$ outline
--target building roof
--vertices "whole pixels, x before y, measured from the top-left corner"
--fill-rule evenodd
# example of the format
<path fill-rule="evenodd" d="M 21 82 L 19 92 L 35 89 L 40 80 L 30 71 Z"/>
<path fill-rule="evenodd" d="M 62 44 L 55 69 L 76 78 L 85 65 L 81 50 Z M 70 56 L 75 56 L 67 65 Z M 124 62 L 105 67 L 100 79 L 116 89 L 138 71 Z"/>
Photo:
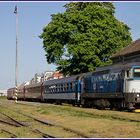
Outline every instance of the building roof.
<path fill-rule="evenodd" d="M 122 49 L 118 52 L 117 53 L 112 55 L 112 58 L 117 58 L 115 57 L 123 56 L 134 53 L 139 52 L 140 52 L 140 39 L 137 40 L 133 42 L 129 45 L 126 47 Z"/>
<path fill-rule="evenodd" d="M 59 77 L 63 75 L 59 72 L 59 71 L 55 71 L 52 75 L 54 77 Z"/>

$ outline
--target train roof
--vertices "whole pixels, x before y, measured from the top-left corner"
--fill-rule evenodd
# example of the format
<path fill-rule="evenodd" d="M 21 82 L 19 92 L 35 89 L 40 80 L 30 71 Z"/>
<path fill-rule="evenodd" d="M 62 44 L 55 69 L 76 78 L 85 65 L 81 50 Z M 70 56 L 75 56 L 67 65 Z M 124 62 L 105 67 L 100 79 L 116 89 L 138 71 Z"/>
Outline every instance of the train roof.
<path fill-rule="evenodd" d="M 15 87 L 13 87 L 8 89 L 7 90 L 7 91 L 15 89 Z"/>
<path fill-rule="evenodd" d="M 19 85 L 18 88 L 23 88 L 26 84 L 27 83 L 23 83 Z"/>
<path fill-rule="evenodd" d="M 140 66 L 140 62 L 134 62 L 130 63 L 126 63 L 122 64 L 124 63 L 119 63 L 106 66 L 102 67 L 100 67 L 96 68 L 96 72 L 101 71 L 107 70 L 112 71 L 126 70 L 133 67 L 134 66 Z"/>
<path fill-rule="evenodd" d="M 44 85 L 48 84 L 46 85 L 50 84 L 54 84 L 58 83 L 56 84 L 61 83 L 69 82 L 77 80 L 81 78 L 83 74 L 77 74 L 79 75 L 74 75 L 67 77 L 66 77 L 59 79 L 55 79 L 46 81 L 45 80 Z"/>
<path fill-rule="evenodd" d="M 95 71 L 85 73 L 84 75 L 86 76 L 90 75 L 89 76 L 91 75 L 98 74 L 103 74 L 111 72 L 116 72 L 129 69 L 133 67 L 134 66 L 140 66 L 140 62 L 134 62 L 136 63 L 132 62 L 134 63 L 129 63 L 121 64 L 123 63 L 114 64 L 106 66 L 101 67 L 97 67 Z"/>
<path fill-rule="evenodd" d="M 28 84 L 30 85 L 25 85 L 26 88 L 37 87 L 37 86 L 41 86 L 42 82 L 38 82 L 40 83 Z"/>
<path fill-rule="evenodd" d="M 70 81 L 68 82 L 72 81 L 82 78 L 84 76 L 93 75 L 95 73 L 102 73 L 102 74 L 104 73 L 115 72 L 123 70 L 126 70 L 132 68 L 134 66 L 140 66 L 140 62 L 134 62 L 136 63 L 132 62 L 134 63 L 124 63 L 126 64 L 120 63 L 114 64 L 106 66 L 101 67 L 97 67 L 95 71 L 91 71 L 91 72 L 84 73 L 77 75 L 66 77 L 61 79 L 57 79 L 46 81 L 43 83 L 48 85 L 49 84 L 64 83 L 68 81 Z"/>

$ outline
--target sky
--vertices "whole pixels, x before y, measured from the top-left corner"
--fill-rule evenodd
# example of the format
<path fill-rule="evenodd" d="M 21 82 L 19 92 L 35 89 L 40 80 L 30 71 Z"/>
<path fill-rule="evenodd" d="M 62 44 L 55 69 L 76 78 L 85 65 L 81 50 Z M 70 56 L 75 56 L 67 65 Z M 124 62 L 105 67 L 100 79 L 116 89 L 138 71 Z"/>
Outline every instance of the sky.
<path fill-rule="evenodd" d="M 51 14 L 55 14 L 59 12 L 63 12 L 66 10 L 63 6 L 67 2 L 41 2 L 0 2 L 0 89 L 7 89 L 11 87 L 14 87 L 15 83 L 15 60 L 16 38 L 16 17 L 14 13 L 14 9 L 16 4 L 18 6 L 19 14 L 19 34 L 18 64 L 19 62 L 18 71 L 18 82 L 19 84 L 23 82 L 31 80 L 35 73 L 41 73 L 45 71 L 55 71 L 56 67 L 52 64 L 48 64 L 45 57 L 45 53 L 43 49 L 43 45 L 42 40 L 38 37 L 42 32 L 43 27 L 48 24 L 51 20 Z M 140 2 L 115 2 L 114 5 L 116 9 L 115 12 L 115 17 L 126 24 L 131 28 L 130 32 L 133 40 L 140 38 Z"/>

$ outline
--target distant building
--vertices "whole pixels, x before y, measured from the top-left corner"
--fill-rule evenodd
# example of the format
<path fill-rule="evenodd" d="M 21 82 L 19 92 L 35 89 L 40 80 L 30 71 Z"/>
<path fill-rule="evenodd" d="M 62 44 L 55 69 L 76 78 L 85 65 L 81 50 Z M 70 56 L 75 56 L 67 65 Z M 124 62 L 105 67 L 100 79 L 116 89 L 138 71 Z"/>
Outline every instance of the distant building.
<path fill-rule="evenodd" d="M 63 74 L 58 71 L 54 72 L 53 73 L 50 77 L 49 76 L 47 80 L 58 79 L 60 79 L 64 77 Z"/>
<path fill-rule="evenodd" d="M 33 84 L 41 82 L 41 80 L 42 74 L 36 73 L 32 79 L 30 80 L 30 84 Z"/>
<path fill-rule="evenodd" d="M 7 96 L 7 90 L 0 90 L 0 96 Z"/>
<path fill-rule="evenodd" d="M 40 74 L 41 73 L 36 73 L 32 79 L 30 80 L 29 84 L 33 84 L 46 81 L 49 80 L 55 79 L 59 79 L 64 77 L 63 74 L 62 75 L 59 71 L 53 72 L 55 71 L 46 71 L 44 72 Z"/>
<path fill-rule="evenodd" d="M 37 83 L 41 82 L 41 80 L 42 74 L 36 73 L 35 76 L 35 83 Z"/>
<path fill-rule="evenodd" d="M 30 81 L 30 82 L 28 83 L 33 84 L 35 83 L 34 76 Z"/>
<path fill-rule="evenodd" d="M 49 77 L 53 75 L 52 74 L 55 72 L 51 71 L 46 71 L 42 73 L 41 81 L 43 82 L 48 80 Z"/>

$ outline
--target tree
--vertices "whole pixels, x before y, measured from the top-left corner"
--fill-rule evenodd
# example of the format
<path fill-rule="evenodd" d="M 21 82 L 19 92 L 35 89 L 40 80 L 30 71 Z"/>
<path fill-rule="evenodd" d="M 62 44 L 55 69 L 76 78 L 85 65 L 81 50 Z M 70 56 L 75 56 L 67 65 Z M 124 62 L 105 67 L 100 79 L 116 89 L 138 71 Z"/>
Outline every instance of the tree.
<path fill-rule="evenodd" d="M 43 47 L 46 53 L 46 58 L 48 63 L 53 63 L 57 65 L 57 69 L 61 71 L 64 75 L 69 74 L 69 75 L 82 73 L 94 70 L 97 67 L 106 65 L 111 64 L 110 56 L 122 48 L 127 46 L 131 41 L 131 36 L 129 30 L 131 29 L 125 24 L 117 20 L 114 15 L 115 11 L 115 8 L 113 4 L 108 2 L 79 2 L 73 3 L 73 2 L 65 5 L 66 11 L 63 13 L 53 14 L 51 22 L 43 28 L 43 31 L 40 37 L 43 41 Z"/>

